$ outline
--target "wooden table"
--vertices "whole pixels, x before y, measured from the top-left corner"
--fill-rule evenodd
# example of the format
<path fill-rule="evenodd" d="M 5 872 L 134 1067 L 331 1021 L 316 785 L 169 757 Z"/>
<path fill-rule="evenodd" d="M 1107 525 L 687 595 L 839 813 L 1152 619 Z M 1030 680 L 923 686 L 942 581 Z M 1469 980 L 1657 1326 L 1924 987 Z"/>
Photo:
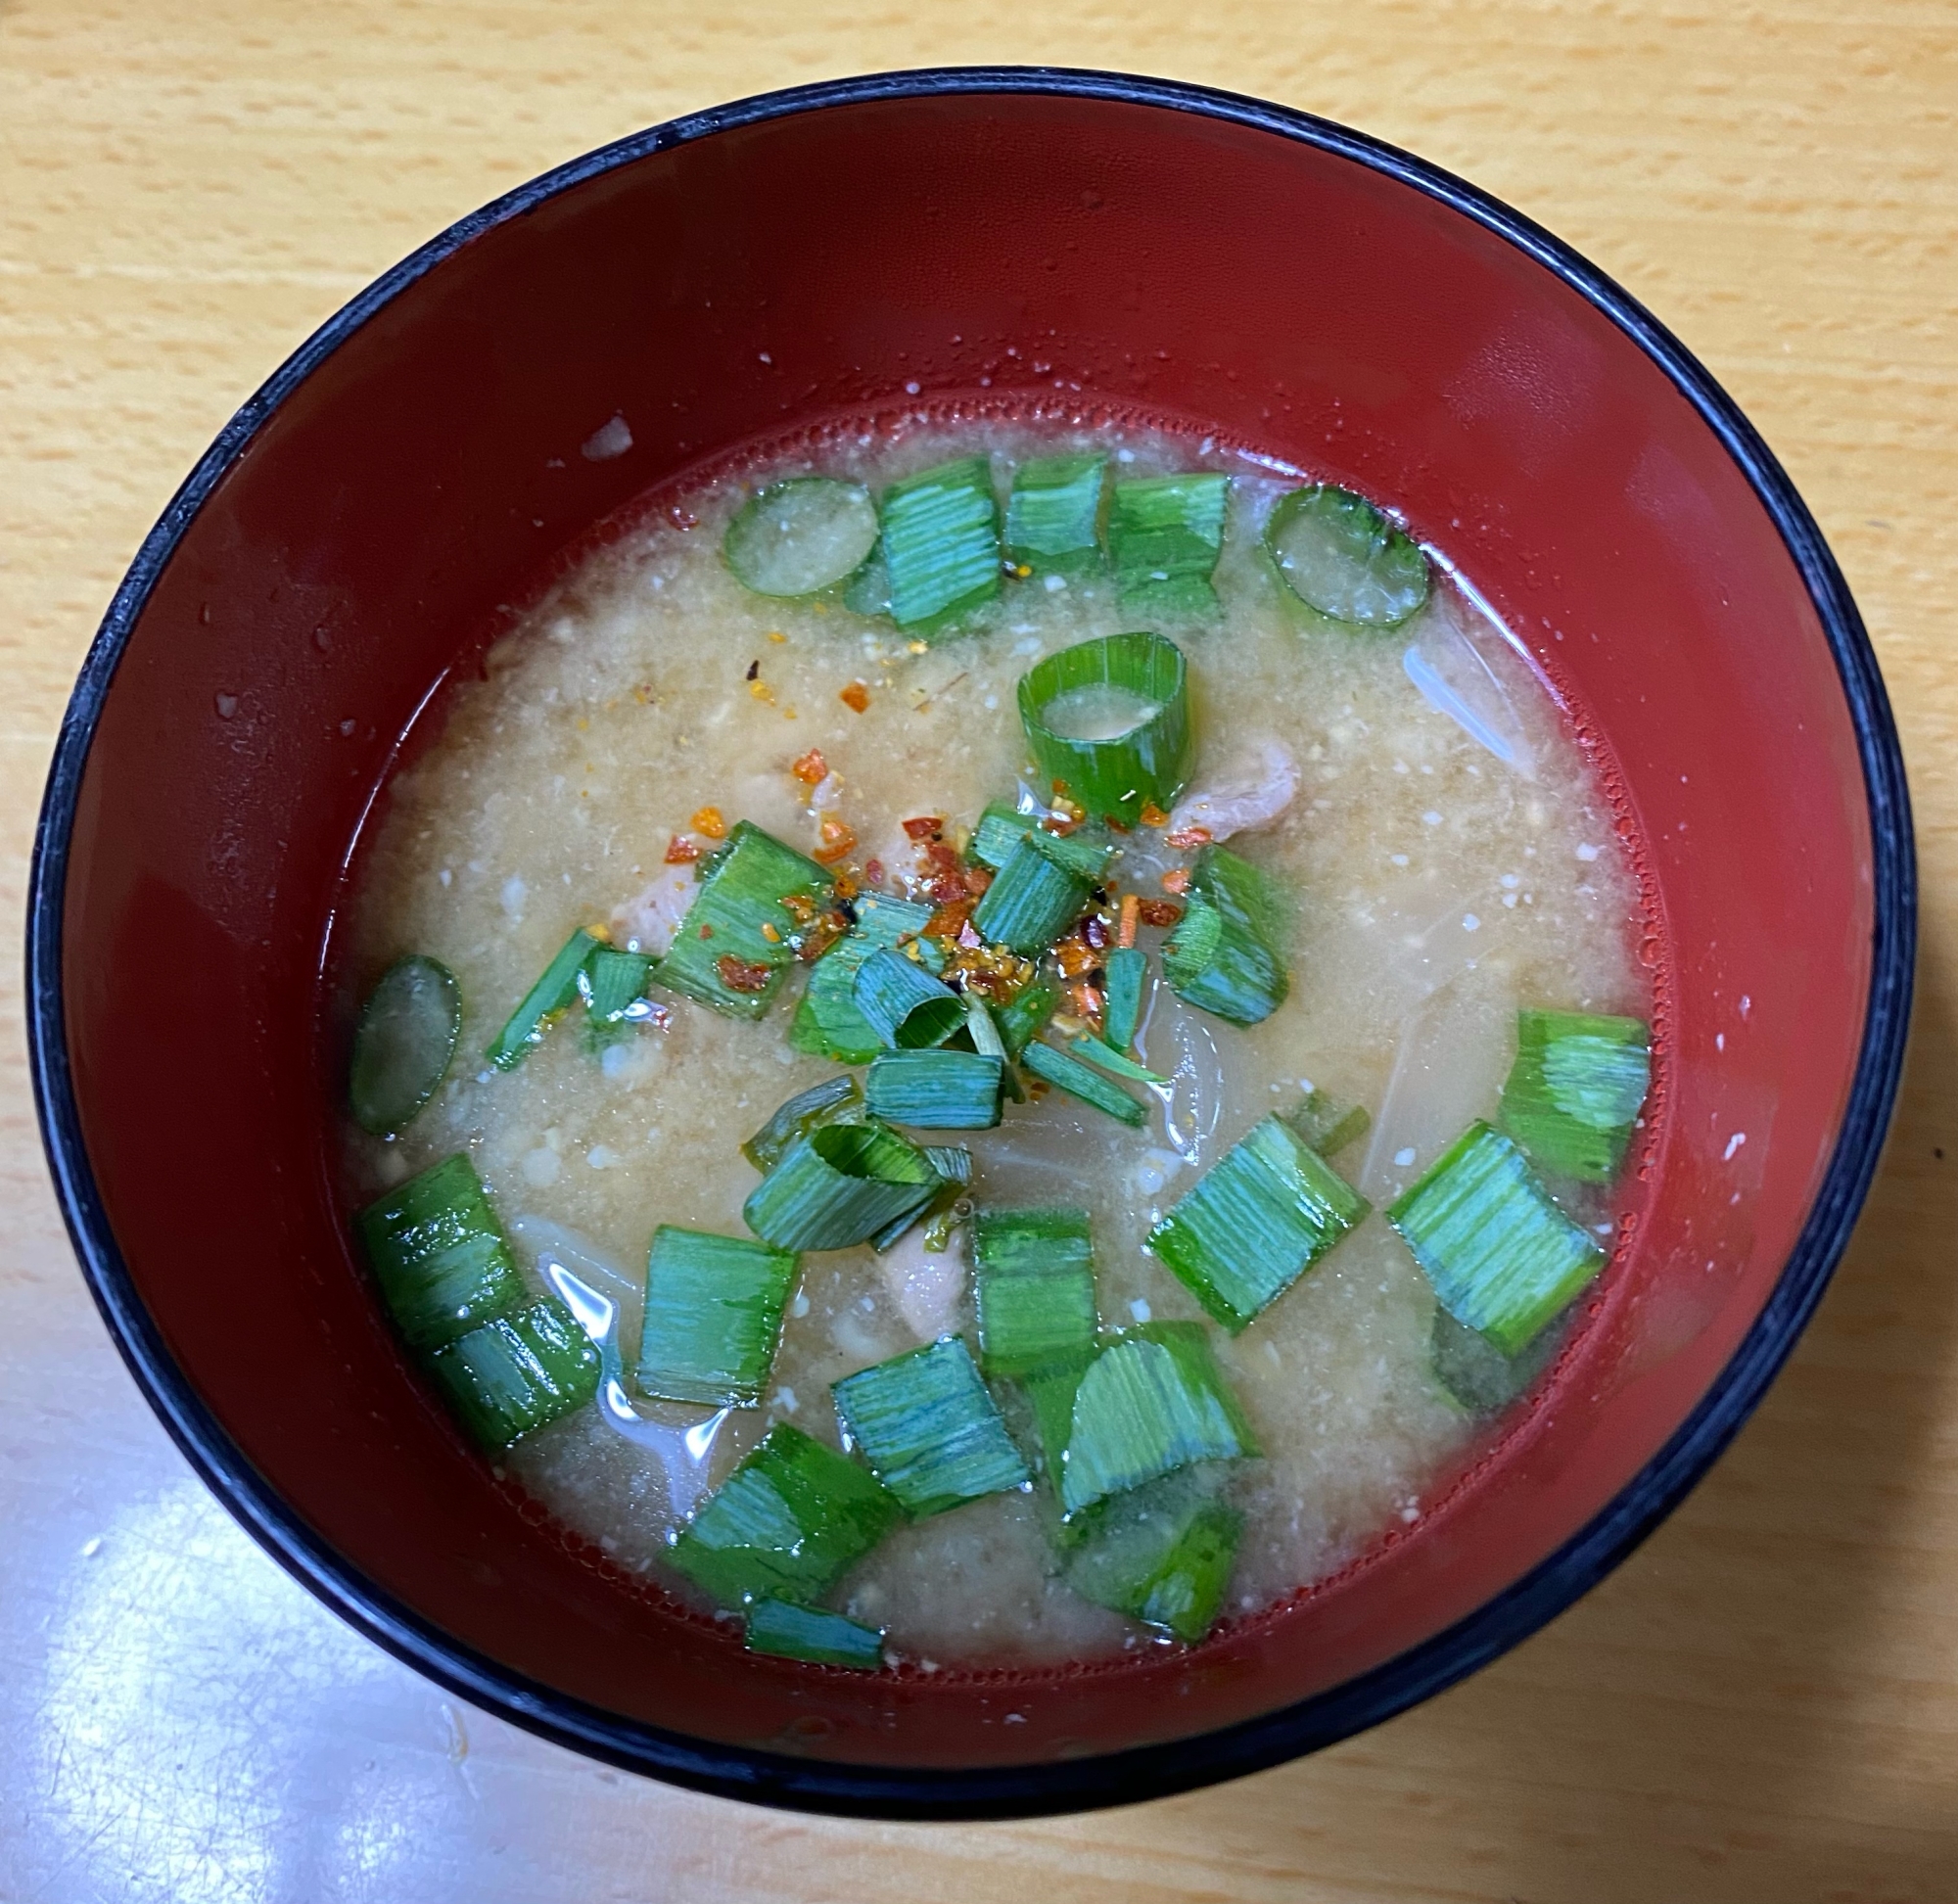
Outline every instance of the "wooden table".
<path fill-rule="evenodd" d="M 980 1828 L 867 1827 L 780 1817 L 624 1779 L 461 1709 L 340 1627 L 250 1546 L 191 1477 L 123 1376 L 80 1286 L 45 1183 L 23 1062 L 17 977 L 6 976 L 0 1272 L 0 1899 L 183 1904 L 691 1899 L 1525 1900 L 1527 1904 L 1888 1904 L 1958 1897 L 1958 14 L 1950 0 L 1785 0 L 1772 11 L 1483 0 L 1349 5 L 987 0 L 875 9 L 806 0 L 707 7 L 534 0 L 0 0 L 0 639 L 12 711 L 0 723 L 4 940 L 12 945 L 45 761 L 72 674 L 117 579 L 183 473 L 237 404 L 306 333 L 381 268 L 455 216 L 560 159 L 673 114 L 772 86 L 866 69 L 1011 59 L 1164 71 L 1293 102 L 1421 151 L 1546 222 L 1631 288 L 1712 365 L 1792 470 L 1850 576 L 1895 697 L 1918 808 L 1927 915 L 1913 1063 L 1884 1175 L 1822 1314 L 1759 1415 L 1686 1507 L 1627 1566 L 1546 1632 L 1456 1692 L 1314 1760 L 1191 1797 L 1085 1819 Z"/>

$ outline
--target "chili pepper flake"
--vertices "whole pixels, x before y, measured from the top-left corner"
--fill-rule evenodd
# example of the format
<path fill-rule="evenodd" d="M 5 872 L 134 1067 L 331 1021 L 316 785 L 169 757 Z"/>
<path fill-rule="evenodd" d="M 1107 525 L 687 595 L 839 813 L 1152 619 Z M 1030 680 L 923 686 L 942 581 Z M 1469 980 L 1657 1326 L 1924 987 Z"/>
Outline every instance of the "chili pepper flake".
<path fill-rule="evenodd" d="M 1118 946 L 1124 949 L 1134 948 L 1142 905 L 1140 897 L 1132 893 L 1123 896 L 1121 900 L 1117 939 Z"/>
<path fill-rule="evenodd" d="M 861 714 L 868 708 L 870 698 L 866 685 L 861 680 L 854 680 L 840 690 L 838 698 L 855 712 Z"/>
<path fill-rule="evenodd" d="M 669 842 L 664 856 L 665 863 L 675 865 L 689 863 L 701 859 L 701 847 L 684 834 L 676 833 Z"/>
<path fill-rule="evenodd" d="M 764 921 L 759 928 L 762 937 L 767 941 L 772 944 L 779 944 L 782 940 L 782 933 L 771 923 Z"/>
<path fill-rule="evenodd" d="M 712 840 L 719 841 L 725 838 L 727 829 L 723 816 L 718 807 L 706 806 L 697 811 L 692 816 L 690 824 L 693 831 L 697 832 Z"/>
<path fill-rule="evenodd" d="M 759 657 L 750 663 L 745 673 L 744 678 L 751 683 L 759 678 L 761 663 Z"/>
<path fill-rule="evenodd" d="M 903 821 L 903 828 L 908 838 L 917 841 L 936 839 L 941 835 L 944 822 L 942 816 L 927 816 L 910 817 Z"/>
<path fill-rule="evenodd" d="M 1166 837 L 1166 843 L 1180 852 L 1195 849 L 1211 842 L 1212 836 L 1210 830 L 1198 824 L 1171 832 Z"/>
<path fill-rule="evenodd" d="M 772 975 L 769 966 L 744 960 L 730 952 L 720 956 L 716 962 L 716 968 L 723 982 L 730 991 L 752 995 L 766 990 Z"/>
<path fill-rule="evenodd" d="M 1164 890 L 1172 894 L 1181 895 L 1189 890 L 1191 876 L 1189 868 L 1178 868 L 1162 875 L 1161 884 Z"/>
<path fill-rule="evenodd" d="M 1139 901 L 1139 911 L 1142 922 L 1158 929 L 1167 929 L 1178 924 L 1183 916 L 1184 908 L 1172 902 L 1149 899 Z"/>
<path fill-rule="evenodd" d="M 818 750 L 813 749 L 792 763 L 790 771 L 798 781 L 812 788 L 820 783 L 829 773 L 823 755 Z"/>
<path fill-rule="evenodd" d="M 1145 801 L 1139 815 L 1140 823 L 1145 826 L 1156 828 L 1164 827 L 1169 823 L 1170 815 L 1150 801 Z"/>
<path fill-rule="evenodd" d="M 818 843 L 815 851 L 815 857 L 819 862 L 827 864 L 842 858 L 857 845 L 857 836 L 847 824 L 830 814 L 823 814 L 818 829 Z"/>

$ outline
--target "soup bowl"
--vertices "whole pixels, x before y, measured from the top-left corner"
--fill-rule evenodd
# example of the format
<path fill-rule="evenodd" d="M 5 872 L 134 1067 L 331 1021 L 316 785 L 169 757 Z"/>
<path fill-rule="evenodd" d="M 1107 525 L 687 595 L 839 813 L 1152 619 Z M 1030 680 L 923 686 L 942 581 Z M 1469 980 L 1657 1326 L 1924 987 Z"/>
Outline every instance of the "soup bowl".
<path fill-rule="evenodd" d="M 1880 676 L 1849 595 L 1809 515 L 1760 440 L 1702 367 L 1623 292 L 1529 221 L 1422 163 L 1319 119 L 1242 98 L 1112 74 L 1004 70 L 884 75 L 777 94 L 676 121 L 578 160 L 462 221 L 376 282 L 297 352 L 212 444 L 143 546 L 85 664 L 59 741 L 35 852 L 28 961 L 32 1061 L 47 1150 L 82 1269 L 137 1382 L 207 1483 L 290 1571 L 358 1630 L 464 1698 L 580 1751 L 696 1788 L 787 1805 L 914 1817 L 1034 1812 L 1135 1799 L 1248 1771 L 1339 1740 L 1448 1685 L 1528 1635 L 1616 1564 L 1702 1474 L 1760 1397 L 1820 1297 L 1872 1177 L 1897 1082 L 1910 996 L 1914 878 L 1905 784 Z M 1065 1672 L 844 1673 L 761 1657 L 613 1569 L 469 1451 L 401 1357 L 352 1254 L 332 1158 L 346 1046 L 330 953 L 354 842 L 416 714 L 563 556 L 644 492 L 740 444 L 824 418 L 967 401 L 1062 412 L 1115 404 L 1196 425 L 1382 499 L 1460 561 L 1595 739 L 1646 884 L 1658 1073 L 1635 1218 L 1554 1385 L 1412 1530 L 1386 1535 L 1343 1572 L 1205 1643 Z"/>

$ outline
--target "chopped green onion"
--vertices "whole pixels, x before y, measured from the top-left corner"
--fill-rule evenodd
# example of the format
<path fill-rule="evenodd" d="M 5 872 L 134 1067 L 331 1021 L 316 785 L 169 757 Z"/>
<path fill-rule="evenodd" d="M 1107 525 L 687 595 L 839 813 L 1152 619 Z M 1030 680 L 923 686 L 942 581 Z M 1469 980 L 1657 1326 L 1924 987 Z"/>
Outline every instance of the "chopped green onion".
<path fill-rule="evenodd" d="M 1441 1302 L 1458 1321 L 1481 1332 L 1503 1354 L 1516 1356 L 1601 1272 L 1606 1253 L 1546 1194 L 1515 1142 L 1478 1120 L 1385 1213 L 1430 1280 Z"/>
<path fill-rule="evenodd" d="M 1170 1080 L 1113 1047 L 1101 1039 L 1083 1035 L 1069 1039 L 1067 1050 L 1114 1076 L 1155 1087 L 1166 1086 Z"/>
<path fill-rule="evenodd" d="M 973 929 L 990 944 L 1002 944 L 1024 956 L 1039 957 L 1062 937 L 1086 908 L 1107 859 L 1107 849 L 1061 838 L 1037 827 L 1029 830 L 1014 848 L 972 912 Z"/>
<path fill-rule="evenodd" d="M 915 1518 L 936 1514 L 984 1496 L 1024 1486 L 1030 1475 L 962 1340 L 948 1336 L 925 1347 L 863 1370 L 832 1384 L 832 1395 L 850 1441 L 860 1448 L 878 1478 Z"/>
<path fill-rule="evenodd" d="M 1074 1399 L 1071 1428 L 1061 1465 L 1060 1491 L 1063 1508 L 1069 1514 L 1197 1462 L 1239 1459 L 1260 1453 L 1250 1425 L 1217 1367 L 1201 1324 L 1155 1322 L 1111 1337 L 1084 1373 Z"/>
<path fill-rule="evenodd" d="M 826 1592 L 904 1518 L 900 1505 L 870 1473 L 850 1459 L 788 1424 L 776 1425 L 692 1517 L 670 1551 L 675 1567 L 724 1606 L 740 1607 L 762 1599 L 812 1600 Z"/>
<path fill-rule="evenodd" d="M 603 943 L 592 934 L 582 929 L 571 936 L 515 1009 L 487 1053 L 492 1065 L 507 1071 L 522 1062 L 533 1046 L 541 1042 L 548 1019 L 568 1008 L 578 995 L 578 980 L 589 954 Z"/>
<path fill-rule="evenodd" d="M 988 1377 L 1025 1377 L 1084 1359 L 1095 1343 L 1096 1309 L 1089 1214 L 1081 1208 L 980 1211 L 973 1224 L 974 1290 L 983 1370 Z"/>
<path fill-rule="evenodd" d="M 1210 1316 L 1234 1333 L 1240 1331 L 1362 1220 L 1371 1206 L 1275 1115 L 1257 1123 L 1150 1231 L 1145 1245 L 1177 1275 Z"/>
<path fill-rule="evenodd" d="M 941 1045 L 964 1025 L 965 1013 L 958 996 L 904 954 L 881 948 L 866 956 L 857 974 L 853 991 L 855 1005 L 885 1047 L 912 1050 Z"/>
<path fill-rule="evenodd" d="M 450 1063 L 461 1021 L 461 993 L 452 972 L 433 958 L 411 953 L 390 966 L 367 996 L 354 1036 L 349 1077 L 349 1101 L 355 1123 L 376 1136 L 391 1137 L 406 1126 L 433 1095 Z"/>
<path fill-rule="evenodd" d="M 1001 1122 L 1004 1058 L 976 1052 L 941 1048 L 893 1050 L 880 1053 L 870 1066 L 864 1088 L 869 1113 L 892 1123 L 921 1129 L 971 1130 L 991 1129 Z"/>
<path fill-rule="evenodd" d="M 1082 1597 L 1195 1645 L 1207 1635 L 1222 1606 L 1242 1528 L 1242 1517 L 1187 1470 L 1113 1499 L 1096 1513 L 1094 1528 L 1074 1548 L 1064 1572 L 1067 1585 Z"/>
<path fill-rule="evenodd" d="M 875 894 L 862 894 L 855 902 L 856 926 L 816 960 L 788 1035 L 793 1048 L 852 1064 L 868 1064 L 882 1046 L 878 1038 L 856 1005 L 854 993 L 857 974 L 872 952 L 917 941 L 921 959 L 930 967 L 938 949 L 918 939 L 934 908 L 929 906 Z"/>
<path fill-rule="evenodd" d="M 1001 586 L 1000 516 L 988 458 L 980 456 L 947 462 L 890 487 L 880 502 L 882 559 L 888 575 L 890 615 L 901 628 L 937 627 L 997 595 Z"/>
<path fill-rule="evenodd" d="M 1650 1086 L 1650 1034 L 1646 1023 L 1635 1018 L 1527 1009 L 1518 1013 L 1518 1052 L 1502 1093 L 1501 1124 L 1543 1171 L 1587 1182 L 1608 1183 L 1618 1170 Z"/>
<path fill-rule="evenodd" d="M 1088 885 L 1091 890 L 1099 885 L 1116 849 L 1097 829 L 1095 836 L 1082 832 L 1063 835 L 1037 826 L 1026 835 L 1026 844 L 1055 867 Z"/>
<path fill-rule="evenodd" d="M 992 803 L 984 810 L 967 849 L 968 859 L 997 870 L 1002 866 L 1014 848 L 1037 824 L 1037 816 L 1000 803 Z"/>
<path fill-rule="evenodd" d="M 1146 1122 L 1146 1108 L 1119 1088 L 1078 1060 L 1042 1042 L 1032 1042 L 1023 1048 L 1020 1060 L 1022 1067 L 1056 1088 L 1132 1128 L 1140 1128 Z"/>
<path fill-rule="evenodd" d="M 1031 459 L 1016 470 L 1005 516 L 1005 554 L 1009 563 L 1038 575 L 1080 572 L 1098 563 L 1108 463 L 1106 453 L 1086 453 Z"/>
<path fill-rule="evenodd" d="M 1029 1043 L 1043 1030 L 1056 1007 L 1059 996 L 1055 988 L 1045 980 L 1035 979 L 997 1013 L 995 1023 L 1008 1058 L 1017 1063 Z"/>
<path fill-rule="evenodd" d="M 1073 1358 L 1018 1378 L 1018 1385 L 1031 1407 L 1042 1465 L 1057 1497 L 1063 1459 L 1072 1431 L 1074 1400 L 1095 1352 L 1093 1344 Z"/>
<path fill-rule="evenodd" d="M 1288 994 L 1288 974 L 1272 950 L 1249 927 L 1230 918 L 1204 897 L 1192 892 L 1187 902 L 1184 915 L 1164 949 L 1164 974 L 1176 997 L 1242 1028 L 1256 1025 L 1272 1014 Z"/>
<path fill-rule="evenodd" d="M 1018 706 L 1027 740 L 1043 774 L 1095 817 L 1135 826 L 1145 804 L 1167 811 L 1188 780 L 1191 744 L 1185 657 L 1174 644 L 1151 632 L 1130 632 L 1082 642 L 1044 658 L 1018 683 Z"/>
<path fill-rule="evenodd" d="M 487 1449 L 500 1450 L 589 1401 L 597 1392 L 601 1371 L 601 1354 L 567 1308 L 553 1298 L 544 1298 L 498 1316 L 452 1340 L 430 1357 L 428 1366 L 465 1429 Z"/>
<path fill-rule="evenodd" d="M 1518 1356 L 1507 1356 L 1479 1332 L 1459 1322 L 1437 1303 L 1430 1338 L 1430 1362 L 1438 1384 L 1449 1399 L 1469 1414 L 1495 1414 L 1522 1395 L 1548 1365 L 1557 1348 L 1558 1332 L 1547 1329 Z"/>
<path fill-rule="evenodd" d="M 891 590 L 889 574 L 879 539 L 867 559 L 846 584 L 843 599 L 845 609 L 866 618 L 887 618 L 891 612 Z"/>
<path fill-rule="evenodd" d="M 862 1121 L 862 1094 L 856 1079 L 847 1073 L 828 1078 L 784 1101 L 764 1126 L 739 1146 L 745 1159 L 765 1174 L 774 1167 L 793 1140 L 825 1124 Z"/>
<path fill-rule="evenodd" d="M 1259 867 L 1215 844 L 1202 847 L 1193 863 L 1185 914 L 1164 949 L 1164 974 L 1177 997 L 1245 1028 L 1267 1018 L 1288 995 L 1288 976 L 1282 952 L 1289 929 L 1288 908 L 1279 887 Z"/>
<path fill-rule="evenodd" d="M 642 1336 L 636 1382 L 642 1392 L 669 1401 L 750 1407 L 759 1402 L 777 1348 L 784 1307 L 798 1273 L 797 1255 L 745 1239 L 662 1225 L 654 1232 L 649 1253 Z"/>
<path fill-rule="evenodd" d="M 756 1602 L 747 1612 L 744 1645 L 752 1651 L 812 1663 L 873 1671 L 883 1665 L 883 1634 L 834 1613 L 771 1598 Z"/>
<path fill-rule="evenodd" d="M 1218 601 L 1210 580 L 1222 548 L 1230 478 L 1214 472 L 1116 482 L 1109 527 L 1110 548 L 1123 609 L 1177 614 L 1206 613 L 1215 609 Z"/>
<path fill-rule="evenodd" d="M 926 1145 L 919 1148 L 939 1180 L 926 1200 L 917 1207 L 899 1216 L 870 1238 L 872 1250 L 882 1255 L 920 1222 L 928 1224 L 924 1247 L 935 1254 L 949 1246 L 956 1216 L 972 1179 L 972 1156 L 965 1147 Z"/>
<path fill-rule="evenodd" d="M 646 986 L 656 960 L 650 956 L 600 945 L 589 953 L 578 978 L 578 990 L 586 1006 L 587 1045 L 598 1049 L 628 1035 L 633 1022 L 651 1014 L 645 1002 Z"/>
<path fill-rule="evenodd" d="M 424 1352 L 440 1347 L 524 1300 L 525 1290 L 490 1199 L 468 1156 L 458 1153 L 402 1183 L 363 1209 L 355 1219 L 354 1228 L 391 1318 L 411 1349 Z"/>
<path fill-rule="evenodd" d="M 727 844 L 709 860 L 700 861 L 699 890 L 668 952 L 655 968 L 656 982 L 731 1018 L 757 1019 L 766 1013 L 795 958 L 807 926 L 782 902 L 793 897 L 808 907 L 819 907 L 831 895 L 832 876 L 817 864 L 744 819 L 731 830 Z"/>
<path fill-rule="evenodd" d="M 1400 627 L 1423 605 L 1429 590 L 1428 565 L 1419 546 L 1366 498 L 1328 484 L 1293 490 L 1276 504 L 1264 529 L 1263 545 L 1286 593 L 1319 615 L 1349 626 L 1385 630 Z"/>
<path fill-rule="evenodd" d="M 1284 1123 L 1313 1150 L 1323 1158 L 1329 1158 L 1363 1136 L 1371 1126 L 1371 1118 L 1364 1108 L 1313 1088 L 1293 1109 L 1283 1114 Z"/>
<path fill-rule="evenodd" d="M 814 595 L 847 580 L 862 567 L 878 538 L 878 515 L 868 493 L 861 485 L 811 475 L 770 485 L 752 497 L 734 517 L 723 538 L 723 557 L 739 581 L 753 592 L 776 598 L 799 598 Z"/>
<path fill-rule="evenodd" d="M 1013 1069 L 1004 1042 L 988 1006 L 975 992 L 965 995 L 966 1032 L 975 1051 L 1000 1059 L 1002 1064 L 1002 1082 L 1004 1094 L 1015 1102 L 1024 1102 L 1025 1093 Z"/>
<path fill-rule="evenodd" d="M 1103 1035 L 1109 1046 L 1126 1054 L 1133 1045 L 1139 1026 L 1147 980 L 1147 955 L 1141 948 L 1130 946 L 1110 950 L 1104 960 Z"/>
<path fill-rule="evenodd" d="M 915 1217 L 940 1190 L 943 1180 L 920 1150 L 881 1124 L 837 1124 L 818 1127 L 792 1142 L 777 1163 L 747 1197 L 743 1217 L 756 1235 L 779 1249 L 819 1250 L 846 1248 L 872 1238 L 901 1217 Z"/>

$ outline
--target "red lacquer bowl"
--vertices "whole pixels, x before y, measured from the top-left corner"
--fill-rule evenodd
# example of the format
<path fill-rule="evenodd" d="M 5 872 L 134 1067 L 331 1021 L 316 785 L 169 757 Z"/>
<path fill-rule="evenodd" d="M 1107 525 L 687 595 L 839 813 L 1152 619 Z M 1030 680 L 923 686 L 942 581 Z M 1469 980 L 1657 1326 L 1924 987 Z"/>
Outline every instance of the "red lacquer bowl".
<path fill-rule="evenodd" d="M 781 94 L 676 122 L 576 162 L 464 221 L 380 280 L 301 349 L 214 443 L 142 549 L 80 677 L 53 766 L 35 860 L 28 960 L 34 1072 L 49 1155 L 83 1269 L 136 1378 L 192 1462 L 255 1536 L 342 1616 L 460 1695 L 583 1751 L 687 1784 L 785 1804 L 917 1816 L 1041 1811 L 1142 1797 L 1250 1770 L 1342 1738 L 1447 1685 L 1529 1634 L 1615 1564 L 1702 1472 L 1759 1397 L 1817 1301 L 1870 1181 L 1896 1086 L 1911 986 L 1914 870 L 1900 759 L 1875 662 L 1841 576 L 1787 477 L 1706 372 L 1621 292 L 1539 229 L 1453 178 L 1332 125 L 1256 102 L 1119 76 L 1029 70 L 899 74 Z M 1317 1593 L 1201 1647 L 1066 1678 L 857 1676 L 755 1659 L 612 1577 L 498 1488 L 407 1370 L 354 1266 L 328 1164 L 341 1055 L 319 1029 L 322 960 L 345 861 L 397 739 L 456 655 L 565 548 L 643 490 L 730 446 L 833 413 L 977 395 L 1115 401 L 1192 421 L 1386 500 L 1459 559 L 1597 725 L 1655 890 L 1664 1086 L 1640 1220 L 1553 1394 L 1437 1511 Z M 581 453 L 615 415 L 630 430 L 625 454 Z"/>

